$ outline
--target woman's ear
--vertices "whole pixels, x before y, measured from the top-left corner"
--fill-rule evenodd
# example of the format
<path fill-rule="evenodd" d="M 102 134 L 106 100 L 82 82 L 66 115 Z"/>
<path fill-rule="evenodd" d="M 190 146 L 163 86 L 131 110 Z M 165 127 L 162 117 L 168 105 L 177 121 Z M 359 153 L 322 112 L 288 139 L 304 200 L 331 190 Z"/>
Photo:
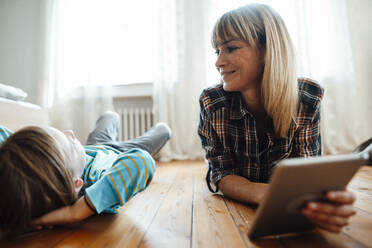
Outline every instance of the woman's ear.
<path fill-rule="evenodd" d="M 73 182 L 74 182 L 75 191 L 78 192 L 79 192 L 83 185 L 83 180 L 80 178 L 76 179 L 75 178 Z"/>

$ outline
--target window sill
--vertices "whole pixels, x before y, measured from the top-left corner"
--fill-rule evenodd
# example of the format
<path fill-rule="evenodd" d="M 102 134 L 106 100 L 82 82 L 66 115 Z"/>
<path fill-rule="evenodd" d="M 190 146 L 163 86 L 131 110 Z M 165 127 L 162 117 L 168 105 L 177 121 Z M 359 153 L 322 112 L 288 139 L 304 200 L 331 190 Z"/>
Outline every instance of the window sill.
<path fill-rule="evenodd" d="M 146 82 L 144 83 L 136 83 L 117 85 L 113 85 L 112 88 L 112 93 L 114 98 L 125 98 L 146 97 L 152 97 L 153 93 L 153 83 L 151 82 Z"/>

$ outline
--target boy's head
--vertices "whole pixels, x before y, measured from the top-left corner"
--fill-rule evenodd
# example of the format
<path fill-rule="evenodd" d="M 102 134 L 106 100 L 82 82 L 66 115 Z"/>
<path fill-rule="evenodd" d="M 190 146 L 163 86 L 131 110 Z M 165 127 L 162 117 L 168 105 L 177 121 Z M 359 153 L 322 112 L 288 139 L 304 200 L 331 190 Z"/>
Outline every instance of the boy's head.
<path fill-rule="evenodd" d="M 46 127 L 40 127 L 53 138 L 59 150 L 62 154 L 63 160 L 64 158 L 64 163 L 65 167 L 69 170 L 73 179 L 76 192 L 78 192 L 82 185 L 82 181 L 81 177 L 84 169 L 85 163 L 85 152 L 81 144 L 74 134 L 72 130 L 67 130 L 62 132 L 52 127 L 44 126 Z"/>
<path fill-rule="evenodd" d="M 85 161 L 85 153 L 80 143 L 74 138 L 73 133 L 69 132 L 63 133 L 55 129 L 48 127 L 28 127 L 18 131 L 9 137 L 0 147 L 0 187 L 2 194 L 2 199 L 0 202 L 0 233 L 3 237 L 16 235 L 27 227 L 31 221 L 50 211 L 64 206 L 73 204 L 77 198 L 77 193 L 80 189 L 82 185 L 81 177 Z"/>

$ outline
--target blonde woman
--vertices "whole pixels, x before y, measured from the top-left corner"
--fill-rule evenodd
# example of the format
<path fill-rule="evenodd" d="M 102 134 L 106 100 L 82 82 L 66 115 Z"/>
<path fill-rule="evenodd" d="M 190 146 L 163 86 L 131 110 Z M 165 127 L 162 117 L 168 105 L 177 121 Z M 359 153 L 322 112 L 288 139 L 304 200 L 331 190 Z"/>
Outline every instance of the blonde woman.
<path fill-rule="evenodd" d="M 267 184 L 275 166 L 282 159 L 293 157 L 321 156 L 320 116 L 320 105 L 324 90 L 312 80 L 296 77 L 295 55 L 292 43 L 284 23 L 279 14 L 267 5 L 259 4 L 250 4 L 226 13 L 215 24 L 212 36 L 212 43 L 217 53 L 216 67 L 221 75 L 221 84 L 205 89 L 200 96 L 201 113 L 198 131 L 209 165 L 208 173 L 206 178 L 209 189 L 213 192 L 221 191 L 224 195 L 242 202 L 259 204 L 268 185 Z M 325 194 L 330 203 L 310 202 L 302 209 L 302 213 L 320 227 L 332 232 L 340 232 L 343 226 L 347 225 L 349 217 L 355 214 L 353 206 L 355 198 L 352 193 L 345 191 L 336 191 Z"/>

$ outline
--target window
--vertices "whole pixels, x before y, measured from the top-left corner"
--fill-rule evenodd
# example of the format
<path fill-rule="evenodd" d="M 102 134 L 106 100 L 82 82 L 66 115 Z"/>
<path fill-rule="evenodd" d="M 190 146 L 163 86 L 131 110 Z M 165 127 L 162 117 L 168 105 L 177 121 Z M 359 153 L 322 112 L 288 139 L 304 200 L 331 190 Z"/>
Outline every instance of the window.
<path fill-rule="evenodd" d="M 154 39 L 157 28 L 156 1 L 144 0 L 129 1 L 115 0 L 63 0 L 55 2 L 54 11 L 54 22 L 52 34 L 54 47 L 52 47 L 53 59 L 55 63 L 52 67 L 58 85 L 77 87 L 85 84 L 114 85 L 142 82 L 153 82 L 155 74 L 156 49 Z"/>

